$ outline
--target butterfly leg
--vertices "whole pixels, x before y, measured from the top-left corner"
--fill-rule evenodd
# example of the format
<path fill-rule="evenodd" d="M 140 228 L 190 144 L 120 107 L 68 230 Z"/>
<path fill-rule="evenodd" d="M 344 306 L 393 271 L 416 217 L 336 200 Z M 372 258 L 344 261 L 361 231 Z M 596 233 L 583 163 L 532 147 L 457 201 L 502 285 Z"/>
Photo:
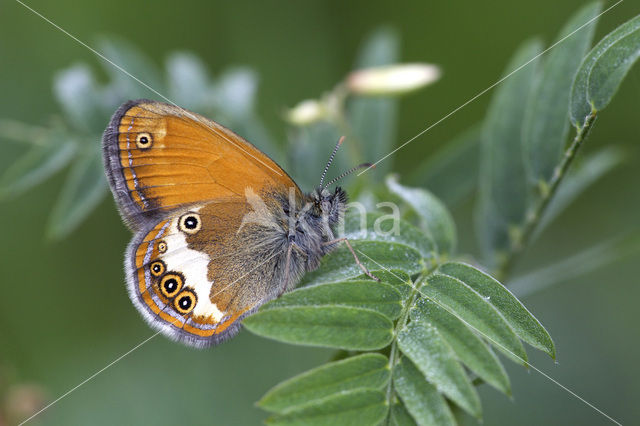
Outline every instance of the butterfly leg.
<path fill-rule="evenodd" d="M 362 264 L 354 250 L 349 241 L 346 237 L 336 239 L 323 243 L 323 245 L 330 245 L 339 243 L 343 241 L 352 254 L 356 263 L 363 272 L 368 276 L 376 281 L 380 281 L 380 279 L 371 274 L 367 268 Z"/>

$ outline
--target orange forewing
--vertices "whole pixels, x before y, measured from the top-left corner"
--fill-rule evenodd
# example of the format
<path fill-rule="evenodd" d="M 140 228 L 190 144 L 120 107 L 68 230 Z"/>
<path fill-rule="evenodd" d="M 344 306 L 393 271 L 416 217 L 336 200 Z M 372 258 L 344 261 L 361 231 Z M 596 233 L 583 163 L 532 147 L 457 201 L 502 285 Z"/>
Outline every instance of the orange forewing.
<path fill-rule="evenodd" d="M 265 188 L 298 188 L 291 178 L 271 159 L 252 145 L 229 130 L 199 115 L 171 105 L 151 101 L 132 106 L 122 115 L 118 127 L 118 139 L 119 157 L 127 188 L 131 197 L 141 211 L 155 211 L 170 210 L 181 205 L 232 197 L 244 197 L 245 188 L 250 187 L 258 193 Z M 144 146 L 138 143 L 139 136 L 148 134 L 151 142 Z"/>

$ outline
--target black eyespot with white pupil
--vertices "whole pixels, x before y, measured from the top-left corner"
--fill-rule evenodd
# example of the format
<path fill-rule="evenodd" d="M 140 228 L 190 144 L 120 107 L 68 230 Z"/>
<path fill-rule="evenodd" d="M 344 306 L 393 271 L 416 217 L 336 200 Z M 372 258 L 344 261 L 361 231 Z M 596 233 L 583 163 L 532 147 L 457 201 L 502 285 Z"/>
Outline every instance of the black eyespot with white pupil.
<path fill-rule="evenodd" d="M 178 313 L 183 314 L 187 314 L 192 311 L 195 306 L 196 302 L 196 297 L 194 293 L 190 291 L 184 291 L 175 298 L 174 302 L 174 306 Z"/>
<path fill-rule="evenodd" d="M 181 309 L 185 309 L 185 310 L 190 308 L 192 302 L 190 298 L 188 297 L 182 297 L 178 302 Z"/>
<path fill-rule="evenodd" d="M 172 278 L 170 278 L 164 282 L 164 289 L 169 293 L 171 293 L 175 291 L 178 287 L 178 283 L 176 279 Z"/>
<path fill-rule="evenodd" d="M 141 133 L 139 133 L 136 138 L 136 144 L 139 149 L 147 149 L 151 147 L 152 143 L 152 138 L 150 134 L 145 132 Z"/>
<path fill-rule="evenodd" d="M 190 234 L 194 234 L 198 232 L 201 228 L 201 221 L 200 216 L 196 213 L 188 213 L 181 217 L 178 224 L 180 230 L 186 233 Z"/>
<path fill-rule="evenodd" d="M 171 298 L 175 296 L 181 290 L 184 281 L 181 275 L 172 272 L 164 275 L 161 279 L 159 285 L 160 291 L 163 296 L 167 298 Z"/>
<path fill-rule="evenodd" d="M 166 268 L 164 262 L 163 262 L 159 260 L 152 262 L 150 266 L 150 270 L 153 275 L 157 277 L 161 275 L 165 272 Z"/>

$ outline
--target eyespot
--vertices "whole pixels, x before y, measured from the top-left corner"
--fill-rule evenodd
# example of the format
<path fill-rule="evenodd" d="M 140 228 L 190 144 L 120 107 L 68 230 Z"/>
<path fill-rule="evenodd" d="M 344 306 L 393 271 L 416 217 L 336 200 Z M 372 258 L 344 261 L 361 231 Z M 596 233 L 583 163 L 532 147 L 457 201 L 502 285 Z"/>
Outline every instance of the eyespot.
<path fill-rule="evenodd" d="M 197 300 L 196 296 L 193 292 L 186 290 L 179 294 L 173 301 L 174 307 L 178 313 L 183 314 L 187 314 L 192 311 L 196 304 Z"/>
<path fill-rule="evenodd" d="M 136 144 L 139 149 L 147 149 L 151 147 L 152 143 L 152 137 L 149 133 L 145 132 L 144 132 L 137 134 L 136 140 Z"/>
<path fill-rule="evenodd" d="M 195 213 L 187 213 L 179 219 L 178 227 L 180 231 L 190 234 L 194 234 L 198 232 L 201 228 L 201 223 L 200 216 Z"/>
<path fill-rule="evenodd" d="M 174 273 L 166 273 L 161 279 L 159 285 L 160 291 L 162 295 L 168 298 L 174 297 L 181 289 L 183 285 L 184 281 L 181 275 Z"/>
<path fill-rule="evenodd" d="M 160 253 L 164 253 L 167 251 L 168 247 L 166 242 L 162 241 L 160 241 L 157 246 L 159 254 Z"/>
<path fill-rule="evenodd" d="M 165 272 L 166 268 L 165 264 L 161 260 L 157 260 L 157 261 L 152 262 L 149 267 L 151 274 L 155 276 L 155 277 L 159 277 L 160 276 Z"/>

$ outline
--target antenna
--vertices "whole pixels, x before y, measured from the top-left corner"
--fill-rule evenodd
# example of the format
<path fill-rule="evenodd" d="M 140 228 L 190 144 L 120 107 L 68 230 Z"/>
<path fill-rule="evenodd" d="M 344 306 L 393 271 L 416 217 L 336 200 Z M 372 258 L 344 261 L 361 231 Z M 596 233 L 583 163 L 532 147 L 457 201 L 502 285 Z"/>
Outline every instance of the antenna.
<path fill-rule="evenodd" d="M 375 168 L 375 164 L 369 163 L 363 163 L 350 169 L 333 179 L 323 187 L 323 191 L 325 189 L 334 183 L 345 177 L 350 174 L 362 168 Z"/>
<path fill-rule="evenodd" d="M 323 186 L 324 179 L 329 168 L 332 163 L 337 152 L 337 151 L 343 142 L 346 136 L 342 136 L 338 141 L 331 154 L 323 172 L 321 177 L 319 186 Z"/>

